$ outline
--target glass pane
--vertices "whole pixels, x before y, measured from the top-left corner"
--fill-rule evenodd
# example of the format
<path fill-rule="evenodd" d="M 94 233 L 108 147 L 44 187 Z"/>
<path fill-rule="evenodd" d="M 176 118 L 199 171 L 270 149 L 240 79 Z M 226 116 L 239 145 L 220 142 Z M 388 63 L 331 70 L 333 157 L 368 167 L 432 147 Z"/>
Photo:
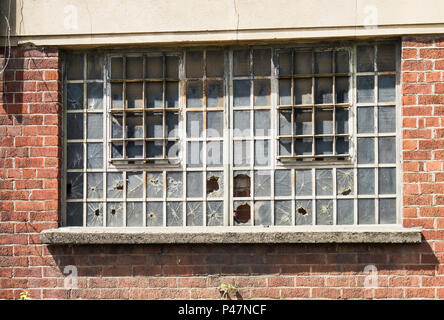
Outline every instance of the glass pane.
<path fill-rule="evenodd" d="M 316 109 L 315 114 L 315 133 L 318 134 L 332 134 L 333 132 L 333 109 Z"/>
<path fill-rule="evenodd" d="M 111 114 L 112 128 L 112 138 L 122 138 L 123 131 L 122 128 L 123 120 L 123 116 L 120 114 L 113 114 L 112 116 Z"/>
<path fill-rule="evenodd" d="M 167 174 L 167 190 L 166 188 L 168 198 L 182 198 L 183 189 L 182 174 L 181 172 L 170 172 L 168 173 Z"/>
<path fill-rule="evenodd" d="M 123 85 L 121 84 L 111 84 L 112 106 L 113 109 L 123 109 Z"/>
<path fill-rule="evenodd" d="M 255 140 L 254 143 L 255 153 L 255 157 L 254 161 L 255 165 L 260 166 L 268 166 L 270 165 L 270 161 L 269 140 Z"/>
<path fill-rule="evenodd" d="M 391 44 L 387 44 L 385 45 L 378 45 L 377 63 L 377 67 L 379 72 L 384 72 L 395 71 L 396 69 L 396 49 L 395 45 Z"/>
<path fill-rule="evenodd" d="M 247 137 L 251 136 L 250 123 L 250 112 L 248 111 L 234 111 L 233 114 L 234 129 L 233 134 L 236 137 Z"/>
<path fill-rule="evenodd" d="M 312 200 L 296 200 L 295 209 L 295 219 L 296 225 L 312 225 L 313 223 L 312 204 Z"/>
<path fill-rule="evenodd" d="M 103 147 L 102 143 L 89 143 L 87 146 L 87 168 L 92 168 L 96 169 L 104 167 L 103 166 Z"/>
<path fill-rule="evenodd" d="M 289 170 L 275 170 L 274 175 L 274 186 L 275 196 L 290 196 L 292 191 L 291 188 L 292 187 L 291 180 L 291 171 Z"/>
<path fill-rule="evenodd" d="M 375 60 L 374 51 L 374 47 L 372 46 L 358 46 L 357 51 L 357 56 L 358 61 L 357 70 L 359 72 L 369 72 L 374 71 L 374 64 Z"/>
<path fill-rule="evenodd" d="M 310 79 L 295 79 L 294 82 L 294 104 L 311 104 L 313 103 L 312 98 L 312 80 Z"/>
<path fill-rule="evenodd" d="M 87 84 L 87 103 L 88 109 L 92 110 L 96 110 L 103 109 L 103 84 L 101 83 L 89 83 L 91 84 Z"/>
<path fill-rule="evenodd" d="M 379 178 L 379 194 L 396 194 L 396 168 L 379 168 L 378 172 Z"/>
<path fill-rule="evenodd" d="M 223 113 L 221 112 L 208 112 L 207 115 L 207 132 L 206 130 L 207 137 L 217 137 L 222 138 L 223 136 Z"/>
<path fill-rule="evenodd" d="M 251 192 L 250 191 L 251 186 L 250 173 L 245 171 L 237 171 L 232 174 L 234 175 L 233 182 L 233 196 L 236 197 L 250 197 Z"/>
<path fill-rule="evenodd" d="M 214 171 L 207 172 L 206 181 L 206 192 L 207 198 L 219 198 L 223 197 L 224 193 L 224 181 L 223 172 Z"/>
<path fill-rule="evenodd" d="M 67 169 L 79 169 L 83 168 L 83 144 L 81 143 L 68 143 L 67 146 Z"/>
<path fill-rule="evenodd" d="M 123 196 L 123 192 L 124 186 L 123 181 L 123 177 L 122 173 L 107 173 L 107 198 L 122 198 Z"/>
<path fill-rule="evenodd" d="M 296 170 L 295 173 L 296 182 L 295 185 L 296 191 L 295 189 L 296 196 L 311 196 L 312 194 L 313 185 L 312 178 L 312 171 L 310 170 Z"/>
<path fill-rule="evenodd" d="M 203 76 L 203 52 L 201 51 L 188 51 L 186 54 L 186 76 L 189 78 L 199 78 Z"/>
<path fill-rule="evenodd" d="M 151 202 L 151 201 L 146 203 L 146 222 L 148 227 L 161 226 L 163 225 L 163 203 L 161 202 Z"/>
<path fill-rule="evenodd" d="M 257 136 L 268 136 L 270 133 L 270 112 L 267 110 L 257 110 L 259 111 L 254 111 L 254 135 Z"/>
<path fill-rule="evenodd" d="M 297 135 L 311 135 L 312 133 L 312 109 L 294 109 L 294 134 Z"/>
<path fill-rule="evenodd" d="M 254 204 L 254 225 L 270 226 L 272 224 L 271 219 L 271 202 L 269 201 L 255 201 Z"/>
<path fill-rule="evenodd" d="M 382 224 L 395 224 L 396 222 L 396 199 L 387 199 L 383 198 L 385 199 L 379 199 L 379 223 Z"/>
<path fill-rule="evenodd" d="M 396 161 L 396 141 L 395 137 L 380 137 L 378 140 L 378 146 L 379 152 L 378 150 L 379 158 L 379 163 L 395 163 Z"/>
<path fill-rule="evenodd" d="M 148 112 L 146 113 L 147 133 L 147 137 L 150 138 L 162 138 L 163 136 L 163 114 L 161 113 L 154 113 Z"/>
<path fill-rule="evenodd" d="M 279 135 L 291 135 L 291 114 L 292 114 L 291 110 L 281 110 L 279 114 Z"/>
<path fill-rule="evenodd" d="M 386 76 L 379 76 L 378 81 L 378 101 L 381 102 L 395 102 L 396 98 L 396 83 L 395 76 L 393 75 L 390 75 Z"/>
<path fill-rule="evenodd" d="M 112 143 L 112 158 L 123 158 L 123 144 L 120 142 L 114 142 L 116 143 Z"/>
<path fill-rule="evenodd" d="M 315 52 L 315 73 L 319 74 L 332 73 L 332 52 L 330 51 L 325 51 L 323 52 Z"/>
<path fill-rule="evenodd" d="M 126 86 L 126 93 L 127 107 L 130 108 L 143 108 L 143 87 L 142 83 L 127 83 Z"/>
<path fill-rule="evenodd" d="M 165 57 L 166 61 L 166 78 L 178 78 L 179 68 L 179 57 L 175 56 L 167 56 Z"/>
<path fill-rule="evenodd" d="M 254 105 L 257 106 L 269 106 L 270 104 L 270 93 L 271 95 L 270 88 L 270 81 L 268 80 L 254 80 Z"/>
<path fill-rule="evenodd" d="M 126 60 L 126 75 L 127 79 L 141 79 L 143 76 L 143 57 L 127 57 Z"/>
<path fill-rule="evenodd" d="M 311 74 L 312 72 L 312 52 L 310 51 L 295 51 L 294 56 L 295 74 Z"/>
<path fill-rule="evenodd" d="M 291 75 L 292 73 L 292 65 L 291 58 L 292 60 L 292 55 L 290 51 L 286 51 L 282 52 L 279 52 L 279 75 Z"/>
<path fill-rule="evenodd" d="M 261 170 L 262 171 L 255 171 L 254 174 L 254 196 L 257 197 L 268 196 L 268 198 L 271 194 L 271 176 L 269 171 L 265 171 Z"/>
<path fill-rule="evenodd" d="M 299 139 L 294 139 L 294 149 L 295 155 L 311 155 L 312 153 L 312 148 L 313 142 L 312 138 L 301 138 Z"/>
<path fill-rule="evenodd" d="M 202 226 L 203 224 L 203 202 L 187 202 L 186 207 L 186 220 L 187 226 Z"/>
<path fill-rule="evenodd" d="M 330 78 L 316 78 L 315 81 L 315 103 L 318 104 L 329 104 L 333 102 L 332 96 L 333 92 L 332 85 L 332 79 Z"/>
<path fill-rule="evenodd" d="M 287 225 L 287 226 L 292 224 L 292 219 L 291 215 L 292 207 L 291 202 L 293 201 L 285 201 L 279 200 L 274 202 L 274 215 L 275 219 L 274 224 L 277 225 Z"/>
<path fill-rule="evenodd" d="M 83 113 L 68 113 L 67 116 L 67 139 L 83 139 L 84 135 L 84 130 Z"/>
<path fill-rule="evenodd" d="M 154 57 L 147 57 L 146 60 L 146 76 L 149 78 L 162 78 L 163 76 L 163 57 L 161 56 Z"/>
<path fill-rule="evenodd" d="M 333 138 L 316 138 L 315 141 L 315 154 L 318 155 L 326 155 L 333 154 Z"/>
<path fill-rule="evenodd" d="M 336 77 L 335 82 L 335 95 L 336 103 L 348 103 L 349 101 L 348 97 L 349 93 L 348 94 L 349 88 L 349 78 L 347 77 Z"/>
<path fill-rule="evenodd" d="M 87 138 L 90 139 L 102 139 L 103 135 L 103 115 L 101 114 L 93 114 L 89 113 L 87 117 Z"/>
<path fill-rule="evenodd" d="M 68 172 L 67 174 L 66 183 L 66 191 L 67 199 L 82 199 L 83 197 L 83 173 L 72 172 Z"/>
<path fill-rule="evenodd" d="M 110 202 L 108 203 L 107 204 L 107 226 L 110 227 L 122 227 L 123 225 L 123 207 L 122 203 L 116 202 Z"/>
<path fill-rule="evenodd" d="M 269 49 L 259 49 L 253 51 L 253 65 L 254 75 L 257 76 L 269 76 L 271 71 L 271 50 Z"/>
<path fill-rule="evenodd" d="M 166 107 L 169 108 L 178 108 L 179 106 L 179 99 L 178 82 L 167 82 L 166 85 Z"/>
<path fill-rule="evenodd" d="M 223 224 L 223 202 L 221 201 L 208 201 L 207 204 L 206 212 L 207 218 L 207 225 L 210 226 L 222 226 Z"/>
<path fill-rule="evenodd" d="M 395 107 L 379 107 L 378 112 L 378 131 L 381 133 L 392 133 L 396 132 L 396 111 Z"/>
<path fill-rule="evenodd" d="M 336 73 L 348 73 L 349 71 L 349 55 L 347 51 L 336 51 L 335 56 L 336 60 L 335 63 Z"/>
<path fill-rule="evenodd" d="M 372 107 L 361 107 L 357 108 L 357 132 L 360 133 L 373 133 L 374 131 L 374 108 Z"/>
<path fill-rule="evenodd" d="M 234 76 L 245 76 L 249 75 L 250 58 L 250 54 L 249 50 L 236 50 L 234 51 L 233 52 L 233 60 Z"/>
<path fill-rule="evenodd" d="M 328 169 L 317 169 L 316 172 L 316 195 L 332 195 L 333 193 L 333 181 L 332 170 Z"/>
<path fill-rule="evenodd" d="M 237 166 L 249 166 L 251 161 L 250 152 L 250 145 L 251 141 L 234 141 L 234 165 Z"/>
<path fill-rule="evenodd" d="M 148 158 L 162 158 L 163 156 L 163 142 L 161 141 L 150 141 L 146 143 L 146 154 Z"/>
<path fill-rule="evenodd" d="M 86 223 L 88 227 L 89 226 L 94 227 L 103 226 L 103 204 L 101 203 L 87 203 L 87 219 Z"/>
<path fill-rule="evenodd" d="M 316 225 L 332 225 L 333 223 L 333 200 L 316 200 Z"/>
<path fill-rule="evenodd" d="M 187 197 L 202 197 L 203 195 L 203 176 L 202 172 L 201 172 L 195 171 L 197 172 L 187 172 L 186 176 L 187 178 Z"/>
<path fill-rule="evenodd" d="M 79 202 L 68 202 L 66 205 L 66 213 L 67 225 L 70 226 L 82 226 L 83 224 L 83 203 Z"/>
<path fill-rule="evenodd" d="M 222 108 L 224 105 L 223 85 L 223 81 L 219 81 L 215 80 L 217 81 L 207 81 L 207 93 L 206 91 L 207 99 L 207 107 L 210 108 Z"/>
<path fill-rule="evenodd" d="M 290 142 L 292 141 L 291 139 L 287 139 L 281 138 L 279 141 L 279 155 L 284 156 L 288 156 L 292 154 L 291 147 L 292 143 Z"/>
<path fill-rule="evenodd" d="M 166 207 L 166 225 L 169 226 L 182 226 L 183 224 L 183 211 L 182 202 L 167 202 Z"/>
<path fill-rule="evenodd" d="M 358 193 L 358 194 L 362 195 L 363 194 L 374 194 L 375 192 L 375 169 L 371 168 L 359 168 L 357 173 Z"/>
<path fill-rule="evenodd" d="M 202 165 L 202 160 L 203 152 L 202 154 L 203 143 L 194 141 L 195 142 L 188 142 L 187 145 L 187 165 L 190 167 L 201 167 Z"/>
<path fill-rule="evenodd" d="M 374 77 L 372 76 L 359 76 L 361 77 L 357 77 L 357 103 L 373 102 L 375 101 L 374 92 Z"/>
<path fill-rule="evenodd" d="M 291 100 L 292 102 L 291 95 L 291 80 L 284 79 L 280 79 L 282 80 L 279 80 L 279 104 L 282 105 L 292 105 Z M 302 97 L 297 98 L 301 101 L 302 101 Z M 311 87 L 309 92 L 311 93 Z M 304 96 L 305 98 L 306 100 L 307 96 Z M 311 99 L 311 94 L 310 97 Z"/>
<path fill-rule="evenodd" d="M 142 158 L 143 156 L 143 141 L 130 141 L 126 143 L 126 154 L 127 158 Z"/>
<path fill-rule="evenodd" d="M 358 224 L 375 224 L 375 200 L 373 199 L 358 199 Z"/>
<path fill-rule="evenodd" d="M 163 196 L 164 181 L 163 180 L 163 173 L 161 172 L 148 172 L 146 173 L 147 177 L 147 197 L 150 198 L 162 198 Z"/>
<path fill-rule="evenodd" d="M 186 99 L 187 107 L 190 108 L 201 108 L 202 106 L 202 81 L 198 80 L 200 81 L 188 81 L 187 84 L 187 94 Z"/>
<path fill-rule="evenodd" d="M 235 107 L 242 106 L 250 106 L 250 90 L 251 84 L 249 80 L 237 80 L 232 82 L 234 87 L 233 90 L 233 104 Z"/>
<path fill-rule="evenodd" d="M 223 164 L 223 142 L 221 141 L 210 141 L 212 142 L 207 142 L 207 166 L 209 167 L 213 167 L 222 166 Z"/>
<path fill-rule="evenodd" d="M 351 169 L 339 169 L 339 167 L 336 171 L 336 182 L 337 186 L 336 187 L 338 196 L 339 195 L 353 195 L 354 193 L 354 171 Z"/>
<path fill-rule="evenodd" d="M 169 159 L 170 163 L 177 163 L 177 159 L 175 159 L 173 162 L 173 158 L 177 158 L 179 157 L 180 147 L 180 145 L 178 141 L 167 141 L 166 148 L 166 155 Z"/>
<path fill-rule="evenodd" d="M 67 84 L 67 109 L 70 110 L 78 110 L 83 109 L 83 84 L 72 83 L 68 83 L 70 84 Z"/>
<path fill-rule="evenodd" d="M 340 225 L 352 225 L 354 222 L 354 201 L 350 199 L 338 199 L 337 202 L 337 224 Z"/>
<path fill-rule="evenodd" d="M 142 173 L 132 172 L 127 172 L 127 198 L 142 198 L 143 196 L 143 186 L 144 188 L 143 179 L 143 175 Z"/>
<path fill-rule="evenodd" d="M 143 204 L 140 202 L 128 202 L 126 208 L 127 222 L 127 226 L 130 227 L 143 226 Z"/>
<path fill-rule="evenodd" d="M 349 154 L 349 138 L 347 137 L 340 137 L 336 138 L 336 154 Z"/>
<path fill-rule="evenodd" d="M 114 79 L 123 79 L 123 60 L 121 57 L 111 58 L 111 78 Z"/>
<path fill-rule="evenodd" d="M 174 112 L 167 112 L 166 115 L 166 119 L 167 133 L 166 133 L 168 138 L 173 138 L 178 137 L 179 133 L 178 120 L 178 113 Z"/>
<path fill-rule="evenodd" d="M 200 112 L 188 112 L 187 115 L 187 137 L 198 137 L 202 135 L 203 131 L 203 114 Z"/>
<path fill-rule="evenodd" d="M 374 148 L 374 139 L 372 138 L 358 138 L 357 141 L 357 157 L 358 163 L 362 164 L 367 163 L 374 163 L 375 161 Z"/>
<path fill-rule="evenodd" d="M 153 82 L 151 83 L 146 83 L 146 98 L 147 108 L 163 108 L 162 85 L 162 83 Z"/>
<path fill-rule="evenodd" d="M 82 54 L 69 54 L 67 57 L 67 79 L 70 80 L 81 80 L 83 79 L 84 69 L 84 55 Z"/>
<path fill-rule="evenodd" d="M 207 77 L 222 77 L 224 74 L 224 52 L 223 50 L 211 51 L 213 50 L 208 50 L 206 54 L 206 65 Z"/>
<path fill-rule="evenodd" d="M 103 196 L 103 174 L 101 173 L 88 173 L 87 176 L 87 198 L 102 198 Z"/>
<path fill-rule="evenodd" d="M 347 134 L 349 131 L 349 126 L 348 117 L 349 119 L 348 109 L 340 108 L 336 108 L 336 113 L 335 117 L 336 123 L 336 133 L 339 134 Z"/>

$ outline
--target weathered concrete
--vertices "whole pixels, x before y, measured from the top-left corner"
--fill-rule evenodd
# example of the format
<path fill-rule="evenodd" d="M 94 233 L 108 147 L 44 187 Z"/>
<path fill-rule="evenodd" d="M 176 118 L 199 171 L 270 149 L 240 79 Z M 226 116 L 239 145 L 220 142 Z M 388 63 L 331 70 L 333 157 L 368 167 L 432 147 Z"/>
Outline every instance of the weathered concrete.
<path fill-rule="evenodd" d="M 92 227 L 88 228 L 78 227 L 70 227 L 54 229 L 48 229 L 41 232 L 41 243 L 58 245 L 69 244 L 73 245 L 90 244 L 148 244 L 213 243 L 417 243 L 421 242 L 421 230 L 416 228 L 403 228 L 399 226 L 382 226 L 335 226 L 295 227 L 190 227 L 183 228 L 173 227 L 145 228 L 102 228 Z"/>

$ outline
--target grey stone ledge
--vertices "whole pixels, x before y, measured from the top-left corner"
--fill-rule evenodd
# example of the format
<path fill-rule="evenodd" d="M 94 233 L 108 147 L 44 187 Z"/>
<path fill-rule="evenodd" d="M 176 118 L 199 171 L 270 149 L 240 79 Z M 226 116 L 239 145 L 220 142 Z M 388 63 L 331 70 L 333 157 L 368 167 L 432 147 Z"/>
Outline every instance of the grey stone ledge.
<path fill-rule="evenodd" d="M 404 228 L 398 225 L 387 226 L 375 225 L 365 226 L 311 226 L 269 227 L 258 226 L 252 227 L 163 227 L 140 228 L 130 227 L 125 228 L 97 227 L 66 227 L 43 230 L 40 235 L 42 243 L 54 245 L 118 244 L 191 244 L 195 243 L 210 244 L 237 243 L 238 244 L 271 243 L 420 243 L 422 238 L 420 228 Z"/>

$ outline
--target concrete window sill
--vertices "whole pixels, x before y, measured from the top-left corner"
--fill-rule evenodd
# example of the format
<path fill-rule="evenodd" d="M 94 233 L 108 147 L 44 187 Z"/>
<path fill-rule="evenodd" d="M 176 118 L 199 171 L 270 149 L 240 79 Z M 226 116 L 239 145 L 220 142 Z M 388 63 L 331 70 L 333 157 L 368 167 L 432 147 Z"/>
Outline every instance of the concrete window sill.
<path fill-rule="evenodd" d="M 53 245 L 76 245 L 99 244 L 171 244 L 202 243 L 206 244 L 239 243 L 349 243 L 421 243 L 421 230 L 417 228 L 406 228 L 396 225 L 390 226 L 368 225 L 366 226 L 319 226 L 311 227 L 303 226 L 281 227 L 169 227 L 139 228 L 129 227 L 125 228 L 79 227 L 67 227 L 43 230 L 40 236 L 42 243 Z"/>

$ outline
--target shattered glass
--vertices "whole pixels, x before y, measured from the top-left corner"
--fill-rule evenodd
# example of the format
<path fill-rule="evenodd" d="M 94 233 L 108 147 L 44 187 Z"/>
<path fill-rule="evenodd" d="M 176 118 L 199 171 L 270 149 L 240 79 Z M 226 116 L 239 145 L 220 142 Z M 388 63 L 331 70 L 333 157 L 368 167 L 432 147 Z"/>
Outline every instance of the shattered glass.
<path fill-rule="evenodd" d="M 291 171 L 289 170 L 276 170 L 274 173 L 274 186 L 275 196 L 290 196 L 292 191 L 291 188 Z"/>
<path fill-rule="evenodd" d="M 134 172 L 128 172 L 127 175 L 127 197 L 130 198 L 142 198 L 143 196 L 143 186 L 144 188 L 143 179 L 143 175 L 142 173 Z"/>
<path fill-rule="evenodd" d="M 291 225 L 292 223 L 291 208 L 292 204 L 290 203 L 293 201 L 280 200 L 276 200 L 274 203 L 274 211 L 275 225 Z"/>
<path fill-rule="evenodd" d="M 94 227 L 103 226 L 103 205 L 102 203 L 94 202 L 90 202 L 88 203 L 87 204 L 87 218 L 86 225 Z"/>
<path fill-rule="evenodd" d="M 355 172 L 351 169 L 337 169 L 336 172 L 337 194 L 340 195 L 352 195 L 354 192 L 354 176 L 353 172 Z"/>
<path fill-rule="evenodd" d="M 83 109 L 83 84 L 73 83 L 69 83 L 67 86 L 67 109 L 70 110 L 76 110 Z"/>
<path fill-rule="evenodd" d="M 92 110 L 96 110 L 103 109 L 103 84 L 101 83 L 90 83 L 88 84 L 87 85 L 87 103 L 88 109 Z"/>
<path fill-rule="evenodd" d="M 88 173 L 87 176 L 87 198 L 102 198 L 103 196 L 103 174 L 101 173 Z"/>
<path fill-rule="evenodd" d="M 271 194 L 271 176 L 269 171 L 255 171 L 254 174 L 254 197 L 270 196 Z"/>
<path fill-rule="evenodd" d="M 170 198 L 182 198 L 183 190 L 182 173 L 180 172 L 171 172 L 167 173 L 167 197 Z"/>
<path fill-rule="evenodd" d="M 163 225 L 163 202 L 156 202 L 148 201 L 146 205 L 146 222 L 148 227 L 161 226 Z"/>
<path fill-rule="evenodd" d="M 333 193 L 333 183 L 332 170 L 328 169 L 320 169 L 316 170 L 316 195 L 332 195 Z"/>
<path fill-rule="evenodd" d="M 68 143 L 67 146 L 67 169 L 82 169 L 83 167 L 83 144 L 81 143 Z"/>
<path fill-rule="evenodd" d="M 141 202 L 128 202 L 126 206 L 126 212 L 127 220 L 126 218 L 127 225 L 128 227 L 137 226 L 143 226 L 143 203 Z"/>
<path fill-rule="evenodd" d="M 333 200 L 316 200 L 316 224 L 319 225 L 332 225 L 333 223 Z"/>
<path fill-rule="evenodd" d="M 234 201 L 234 221 L 235 225 L 251 225 L 250 221 L 251 217 L 251 208 L 249 202 L 243 201 Z"/>
<path fill-rule="evenodd" d="M 83 173 L 72 172 L 68 172 L 67 175 L 66 187 L 67 199 L 82 199 L 83 197 Z"/>
<path fill-rule="evenodd" d="M 146 173 L 147 177 L 147 197 L 150 198 L 162 198 L 163 196 L 163 186 L 164 188 L 163 173 L 161 172 L 148 172 Z"/>
<path fill-rule="evenodd" d="M 236 197 L 250 197 L 250 190 L 251 184 L 250 177 L 250 173 L 246 171 L 237 171 L 234 173 L 233 184 L 233 196 Z"/>
<path fill-rule="evenodd" d="M 206 190 L 207 198 L 218 198 L 223 197 L 224 191 L 224 185 L 223 172 L 219 172 L 215 171 L 213 172 L 207 172 L 206 185 Z"/>
<path fill-rule="evenodd" d="M 195 201 L 197 202 L 187 202 L 186 207 L 186 220 L 187 226 L 202 226 L 203 224 L 203 202 L 199 202 Z"/>
<path fill-rule="evenodd" d="M 310 170 L 296 170 L 295 173 L 296 182 L 295 184 L 296 192 L 296 196 L 308 196 L 312 195 L 312 189 L 313 185 L 312 178 L 312 171 Z"/>
<path fill-rule="evenodd" d="M 121 202 L 108 202 L 107 205 L 107 226 L 110 227 L 123 227 L 123 206 Z"/>
<path fill-rule="evenodd" d="M 272 224 L 271 217 L 271 202 L 269 201 L 255 201 L 254 206 L 254 225 L 258 225 L 269 226 Z"/>
<path fill-rule="evenodd" d="M 182 202 L 174 202 L 168 201 L 166 207 L 166 222 L 167 226 L 182 226 L 183 224 L 183 209 Z"/>
<path fill-rule="evenodd" d="M 92 168 L 96 169 L 104 167 L 103 166 L 103 144 L 101 143 L 90 143 L 88 144 L 87 145 L 87 168 Z"/>
<path fill-rule="evenodd" d="M 107 173 L 107 197 L 110 198 L 122 198 L 123 196 L 123 192 L 124 186 L 123 181 L 123 177 L 122 173 Z"/>
<path fill-rule="evenodd" d="M 312 204 L 312 200 L 296 200 L 295 213 L 295 217 L 296 225 L 312 225 L 313 223 Z"/>
<path fill-rule="evenodd" d="M 210 226 L 222 226 L 223 224 L 223 202 L 221 201 L 208 201 L 207 204 L 206 213 L 207 225 Z"/>

